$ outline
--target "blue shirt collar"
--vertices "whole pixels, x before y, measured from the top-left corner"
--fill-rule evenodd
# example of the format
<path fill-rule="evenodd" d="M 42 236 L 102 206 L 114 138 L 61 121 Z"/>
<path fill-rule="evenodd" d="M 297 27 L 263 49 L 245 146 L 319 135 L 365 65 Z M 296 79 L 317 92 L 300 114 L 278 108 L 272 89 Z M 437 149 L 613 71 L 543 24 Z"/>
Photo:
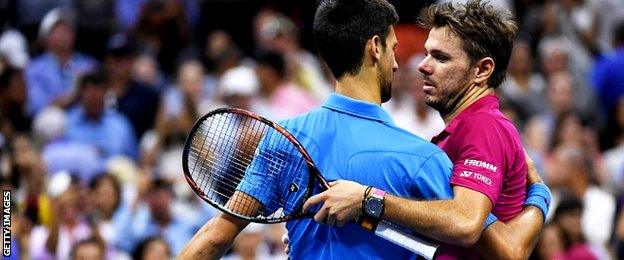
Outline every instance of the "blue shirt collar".
<path fill-rule="evenodd" d="M 392 125 L 394 125 L 394 122 L 388 113 L 384 110 L 378 105 L 371 103 L 355 99 L 342 95 L 336 93 L 332 93 L 323 105 L 323 107 L 329 109 L 337 111 L 358 117 L 364 118 Z"/>

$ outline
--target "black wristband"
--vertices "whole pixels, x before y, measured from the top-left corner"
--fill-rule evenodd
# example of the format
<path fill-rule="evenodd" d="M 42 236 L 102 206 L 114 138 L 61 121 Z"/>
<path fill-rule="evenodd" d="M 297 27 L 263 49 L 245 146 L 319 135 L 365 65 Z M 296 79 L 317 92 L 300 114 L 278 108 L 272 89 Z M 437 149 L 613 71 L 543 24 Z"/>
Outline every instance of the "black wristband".
<path fill-rule="evenodd" d="M 368 186 L 365 190 L 363 197 L 362 204 L 362 212 L 365 212 L 365 205 L 366 199 L 370 193 L 373 187 L 374 186 Z"/>

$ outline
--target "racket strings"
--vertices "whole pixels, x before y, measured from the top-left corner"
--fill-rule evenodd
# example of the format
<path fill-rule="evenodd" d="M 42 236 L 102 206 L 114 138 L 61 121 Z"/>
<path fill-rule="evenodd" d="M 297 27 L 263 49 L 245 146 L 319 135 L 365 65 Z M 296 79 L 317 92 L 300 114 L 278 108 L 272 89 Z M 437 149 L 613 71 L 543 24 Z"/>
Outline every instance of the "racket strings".
<path fill-rule="evenodd" d="M 298 174 L 289 174 L 303 171 L 307 172 L 306 164 L 296 147 L 284 136 L 268 125 L 260 121 L 240 114 L 225 113 L 208 117 L 200 126 L 190 140 L 189 159 L 191 177 L 206 198 L 230 211 L 249 217 L 271 219 L 277 219 L 284 218 L 303 203 L 284 196 L 283 189 L 291 189 L 291 192 L 306 188 L 307 177 L 303 177 Z M 255 178 L 249 177 L 255 174 L 260 176 Z M 284 188 L 284 183 L 291 185 Z"/>

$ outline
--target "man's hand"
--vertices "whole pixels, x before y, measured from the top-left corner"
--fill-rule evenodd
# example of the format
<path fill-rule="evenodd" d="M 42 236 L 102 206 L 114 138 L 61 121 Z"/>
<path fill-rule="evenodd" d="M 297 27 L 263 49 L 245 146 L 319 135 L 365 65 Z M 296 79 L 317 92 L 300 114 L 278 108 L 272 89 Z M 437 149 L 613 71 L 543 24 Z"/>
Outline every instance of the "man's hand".
<path fill-rule="evenodd" d="M 314 205 L 319 203 L 323 203 L 322 208 L 315 214 L 314 219 L 317 222 L 341 227 L 349 221 L 359 216 L 362 212 L 362 202 L 366 187 L 357 183 L 350 181 L 341 180 L 328 183 L 332 186 L 328 190 L 311 197 L 306 202 L 303 207 L 303 211 L 306 212 Z"/>
<path fill-rule="evenodd" d="M 527 177 L 527 187 L 534 183 L 543 183 L 543 181 L 540 177 L 534 162 L 525 151 L 525 157 L 527 165 L 528 170 Z"/>

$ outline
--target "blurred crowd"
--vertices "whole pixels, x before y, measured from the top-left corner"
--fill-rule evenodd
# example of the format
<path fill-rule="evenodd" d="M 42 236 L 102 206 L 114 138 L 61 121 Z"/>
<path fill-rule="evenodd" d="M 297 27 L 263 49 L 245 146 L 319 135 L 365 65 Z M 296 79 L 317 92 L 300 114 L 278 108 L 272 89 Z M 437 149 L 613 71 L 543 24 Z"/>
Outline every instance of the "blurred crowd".
<path fill-rule="evenodd" d="M 225 106 L 245 108 L 277 120 L 303 113 L 321 104 L 332 90 L 333 78 L 314 52 L 310 31 L 316 1 L 294 7 L 281 1 L 151 0 L 0 0 L 0 179 L 3 190 L 11 190 L 12 259 L 169 259 L 176 255 L 199 228 L 218 212 L 194 194 L 183 177 L 181 156 L 185 137 L 196 119 L 212 109 Z M 536 163 L 543 178 L 553 191 L 554 201 L 539 242 L 532 257 L 538 259 L 624 259 L 624 127 L 624 0 L 493 0 L 493 5 L 513 11 L 520 27 L 505 81 L 498 89 L 502 108 L 521 132 L 526 150 Z M 383 106 L 400 126 L 428 140 L 445 128 L 440 116 L 423 103 L 422 78 L 417 69 L 427 32 L 413 23 L 418 6 L 410 6 L 407 13 L 405 1 L 392 1 L 401 15 L 401 22 L 396 28 L 399 44 L 397 56 L 400 67 L 393 82 L 393 99 Z M 250 225 L 237 239 L 227 259 L 286 259 L 280 238 L 285 226 L 278 225 Z M 246 30 L 231 29 L 232 20 L 242 24 Z M 249 18 L 236 18 L 235 10 Z M 230 17 L 221 20 L 209 17 Z"/>

